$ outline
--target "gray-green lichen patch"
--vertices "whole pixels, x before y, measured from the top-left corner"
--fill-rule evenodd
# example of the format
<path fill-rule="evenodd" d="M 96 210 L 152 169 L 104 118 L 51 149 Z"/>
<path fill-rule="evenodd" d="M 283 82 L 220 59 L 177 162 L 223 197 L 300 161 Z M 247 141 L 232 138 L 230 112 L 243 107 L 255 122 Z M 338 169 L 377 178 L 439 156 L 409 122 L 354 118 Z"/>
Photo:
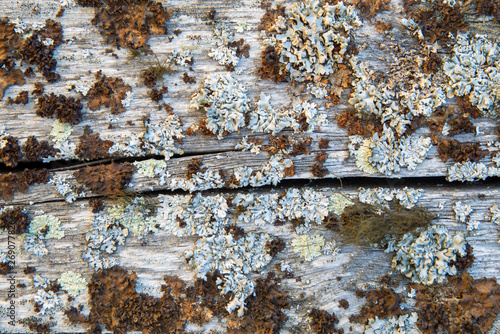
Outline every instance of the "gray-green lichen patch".
<path fill-rule="evenodd" d="M 369 204 L 374 205 L 381 205 L 389 208 L 389 202 L 397 200 L 399 204 L 408 209 L 412 209 L 424 193 L 424 189 L 417 189 L 405 187 L 401 189 L 380 188 L 368 188 L 366 189 L 361 187 L 359 190 L 358 198 L 360 202 Z"/>
<path fill-rule="evenodd" d="M 39 215 L 32 218 L 29 228 L 29 233 L 34 235 L 40 232 L 46 231 L 43 235 L 44 239 L 60 239 L 64 237 L 65 233 L 61 230 L 60 226 L 61 222 L 57 217 L 45 214 Z"/>
<path fill-rule="evenodd" d="M 328 208 L 329 212 L 332 212 L 337 215 L 341 215 L 344 211 L 346 207 L 353 205 L 354 203 L 351 198 L 347 195 L 346 195 L 339 193 L 335 193 L 329 197 L 329 204 Z"/>
<path fill-rule="evenodd" d="M 364 332 L 366 334 L 391 334 L 395 333 L 404 334 L 421 334 L 421 332 L 417 326 L 418 314 L 414 312 L 409 314 L 398 316 L 400 317 L 393 316 L 383 319 L 379 319 L 377 316 L 373 319 L 369 319 Z"/>
<path fill-rule="evenodd" d="M 245 116 L 250 110 L 248 97 L 246 88 L 229 74 L 224 75 L 218 74 L 209 76 L 204 82 L 203 87 L 191 98 L 191 106 L 197 109 L 205 109 L 207 118 L 206 121 L 206 126 L 208 130 L 217 135 L 218 139 L 222 139 L 223 136 L 239 130 L 245 125 Z"/>
<path fill-rule="evenodd" d="M 479 108 L 485 116 L 498 117 L 500 112 L 500 48 L 497 42 L 481 35 L 471 36 L 467 34 L 458 33 L 456 37 L 456 42 L 451 56 L 447 58 L 443 64 L 443 72 L 448 76 L 447 89 L 447 93 L 448 97 L 459 96 L 468 96 L 471 103 Z"/>
<path fill-rule="evenodd" d="M 345 62 L 345 55 L 347 54 L 349 45 L 353 42 L 353 31 L 361 26 L 361 22 L 358 17 L 353 6 L 345 6 L 343 2 L 333 5 L 323 4 L 316 0 L 307 0 L 291 5 L 285 12 L 285 17 L 279 15 L 274 25 L 267 33 L 263 31 L 264 43 L 274 47 L 280 55 L 279 60 L 283 67 L 282 72 L 286 73 L 292 81 L 312 81 L 317 82 L 332 75 L 337 69 L 337 65 Z"/>
<path fill-rule="evenodd" d="M 303 257 L 305 261 L 310 261 L 322 254 L 323 247 L 325 244 L 325 240 L 322 236 L 318 235 L 314 236 L 308 234 L 304 234 L 297 237 L 292 240 L 292 245 L 294 252 L 298 254 Z"/>
<path fill-rule="evenodd" d="M 392 261 L 392 266 L 400 271 L 406 276 L 412 279 L 412 282 L 428 285 L 443 282 L 447 275 L 457 275 L 457 269 L 454 264 L 458 256 L 466 256 L 466 242 L 463 234 L 459 232 L 451 235 L 445 227 L 431 226 L 417 237 L 411 233 L 406 234 L 398 243 L 396 247 L 396 254 Z"/>
<path fill-rule="evenodd" d="M 57 281 L 60 285 L 62 289 L 66 291 L 71 297 L 76 297 L 86 290 L 88 284 L 87 282 L 80 273 L 76 273 L 72 271 L 67 271 L 62 273 L 60 277 Z"/>

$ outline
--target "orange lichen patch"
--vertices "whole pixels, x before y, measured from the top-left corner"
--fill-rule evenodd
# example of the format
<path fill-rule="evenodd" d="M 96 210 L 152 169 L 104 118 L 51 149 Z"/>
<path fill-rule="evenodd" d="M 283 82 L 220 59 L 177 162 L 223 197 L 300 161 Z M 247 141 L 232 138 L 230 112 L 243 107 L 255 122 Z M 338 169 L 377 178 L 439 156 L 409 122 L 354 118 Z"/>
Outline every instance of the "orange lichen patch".
<path fill-rule="evenodd" d="M 449 40 L 450 33 L 456 36 L 458 31 L 465 31 L 469 24 L 466 22 L 458 4 L 452 7 L 440 0 L 433 2 L 423 2 L 419 0 L 406 0 L 403 2 L 406 15 L 420 26 L 424 39 L 431 44 L 437 42 L 435 41 L 445 42 Z"/>
<path fill-rule="evenodd" d="M 293 157 L 294 157 L 298 155 L 302 155 L 309 154 L 310 152 L 309 148 L 312 142 L 312 138 L 310 137 L 309 137 L 304 138 L 304 139 L 293 144 L 293 148 L 291 152 L 288 154 Z"/>
<path fill-rule="evenodd" d="M 477 162 L 481 159 L 485 157 L 489 154 L 489 150 L 484 150 L 480 148 L 480 143 L 476 142 L 467 144 L 451 139 L 447 139 L 441 138 L 436 135 L 431 135 L 432 140 L 433 144 L 437 144 L 438 153 L 443 162 L 445 162 L 449 159 L 451 159 L 455 162 L 459 162 L 461 163 L 466 161 Z"/>
<path fill-rule="evenodd" d="M 109 149 L 115 144 L 110 140 L 102 140 L 98 134 L 92 134 L 92 130 L 87 126 L 84 128 L 84 132 L 80 138 L 80 142 L 75 153 L 80 159 L 91 160 L 106 158 L 110 156 Z"/>
<path fill-rule="evenodd" d="M 490 330 L 494 321 L 500 310 L 500 287 L 495 278 L 484 278 L 474 280 L 468 273 L 464 272 L 459 276 L 452 276 L 448 278 L 448 283 L 443 286 L 436 286 L 426 287 L 422 285 L 417 285 L 413 287 L 418 291 L 415 298 L 419 316 L 417 324 L 420 330 L 425 334 L 444 332 L 453 333 L 469 333 L 473 334 L 486 333 Z"/>
<path fill-rule="evenodd" d="M 338 114 L 334 117 L 337 119 L 338 125 L 343 128 L 347 128 L 348 132 L 348 136 L 359 135 L 364 137 L 371 136 L 375 133 L 381 133 L 383 129 L 382 125 L 377 117 L 373 114 L 360 116 L 356 115 L 354 111 L 350 110 L 345 110 L 342 114 Z"/>
<path fill-rule="evenodd" d="M 407 313 L 400 308 L 401 304 L 404 300 L 402 294 L 398 294 L 391 288 L 381 287 L 376 290 L 371 290 L 367 292 L 363 292 L 359 297 L 366 297 L 365 303 L 362 307 L 358 315 L 349 316 L 349 321 L 363 324 L 367 324 L 369 319 L 377 317 L 383 319 L 392 316 L 399 316 Z"/>
<path fill-rule="evenodd" d="M 201 168 L 203 164 L 202 160 L 204 159 L 200 158 L 198 159 L 194 158 L 189 161 L 186 172 L 186 177 L 187 179 L 191 179 L 193 174 L 195 174 L 199 172 L 205 172 L 206 170 L 206 168 Z"/>
<path fill-rule="evenodd" d="M 55 157 L 55 156 L 59 150 L 50 145 L 48 141 L 44 140 L 38 141 L 35 136 L 29 136 L 23 145 L 22 150 L 24 152 L 24 156 L 27 161 L 39 161 L 50 156 Z"/>
<path fill-rule="evenodd" d="M 393 27 L 392 23 L 380 21 L 376 21 L 375 26 L 378 32 L 381 33 L 385 32 L 392 29 Z"/>
<path fill-rule="evenodd" d="M 9 97 L 7 101 L 8 104 L 21 104 L 26 105 L 29 101 L 28 95 L 28 91 L 22 91 L 15 97 L 17 98 L 13 99 Z"/>
<path fill-rule="evenodd" d="M 49 95 L 45 94 L 38 98 L 36 114 L 39 116 L 46 118 L 57 118 L 61 122 L 69 123 L 73 125 L 77 124 L 82 121 L 82 116 L 81 112 L 83 107 L 79 99 L 75 99 L 74 97 L 67 97 L 61 94 L 57 96 L 53 93 Z"/>
<path fill-rule="evenodd" d="M 0 160 L 8 167 L 15 167 L 22 158 L 22 153 L 17 138 L 8 135 L 3 137 L 3 146 L 0 150 Z"/>
<path fill-rule="evenodd" d="M 63 43 L 63 31 L 60 23 L 47 18 L 44 28 L 35 31 L 32 35 L 25 39 L 19 51 L 22 59 L 30 64 L 37 65 L 38 70 L 47 80 L 50 83 L 57 81 L 61 77 L 55 71 L 58 62 L 53 57 L 53 53 L 56 47 L 57 47 Z M 50 43 L 43 43 L 49 40 L 53 41 Z"/>
<path fill-rule="evenodd" d="M 94 111 L 98 109 L 103 105 L 110 108 L 112 114 L 118 114 L 126 111 L 121 101 L 126 98 L 126 93 L 131 91 L 132 89 L 130 85 L 124 83 L 121 78 L 107 77 L 99 70 L 95 75 L 97 82 L 94 83 L 92 87 L 88 92 L 86 96 L 88 100 L 87 106 L 90 110 Z"/>
<path fill-rule="evenodd" d="M 346 207 L 340 218 L 340 232 L 347 242 L 359 245 L 369 245 L 378 244 L 384 241 L 388 235 L 398 238 L 402 237 L 406 233 L 412 232 L 417 229 L 429 225 L 434 217 L 430 212 L 420 207 L 415 207 L 408 209 L 397 203 L 390 202 L 390 208 L 363 203 L 357 203 L 351 206 Z"/>
<path fill-rule="evenodd" d="M 88 189 L 94 193 L 104 195 L 115 195 L 121 193 L 130 181 L 135 168 L 131 163 L 125 162 L 126 163 L 116 164 L 113 163 L 106 165 L 91 166 L 80 169 L 73 174 L 77 181 L 82 184 Z"/>
<path fill-rule="evenodd" d="M 196 79 L 193 75 L 193 77 L 189 76 L 187 72 L 184 72 L 182 78 L 182 80 L 186 83 L 192 84 L 196 83 Z"/>
<path fill-rule="evenodd" d="M 276 82 L 286 82 L 286 77 L 279 60 L 280 56 L 276 50 L 273 46 L 268 46 L 262 53 L 262 67 L 258 68 L 258 73 L 262 79 L 268 79 L 273 80 Z"/>
<path fill-rule="evenodd" d="M 151 35 L 162 34 L 166 33 L 165 23 L 170 17 L 170 12 L 165 9 L 160 2 L 148 0 L 138 0 L 120 1 L 108 0 L 103 6 L 96 9 L 94 18 L 92 19 L 91 23 L 98 27 L 101 34 L 106 38 L 106 42 L 119 47 L 126 47 L 139 48 L 145 46 Z"/>
<path fill-rule="evenodd" d="M 292 144 L 287 135 L 284 134 L 278 137 L 271 136 L 269 140 L 269 145 L 268 145 L 261 150 L 266 151 L 271 155 L 275 154 L 280 150 L 286 150 L 290 148 Z"/>
<path fill-rule="evenodd" d="M 245 314 L 239 318 L 234 311 L 228 322 L 229 324 L 228 334 L 250 334 L 261 333 L 278 334 L 287 318 L 286 314 L 282 310 L 291 308 L 291 302 L 287 294 L 282 291 L 279 285 L 280 280 L 274 276 L 274 273 L 269 273 L 265 279 L 260 278 L 256 280 L 254 293 L 245 300 L 246 305 Z"/>
<path fill-rule="evenodd" d="M 310 329 L 315 333 L 322 334 L 342 334 L 344 333 L 343 329 L 337 329 L 335 325 L 339 323 L 339 320 L 332 311 L 331 314 L 323 310 L 321 310 L 314 308 L 307 314 L 310 320 L 309 325 Z"/>
<path fill-rule="evenodd" d="M 267 241 L 265 247 L 268 252 L 270 256 L 274 258 L 276 255 L 285 249 L 286 245 L 283 239 L 279 238 L 280 237 L 275 237 L 273 240 Z"/>
<path fill-rule="evenodd" d="M 25 233 L 28 228 L 30 221 L 27 214 L 23 212 L 21 208 L 17 207 L 12 209 L 6 209 L 0 213 L 0 228 L 9 230 L 9 234 L 17 234 L 19 235 Z"/>
<path fill-rule="evenodd" d="M 22 73 L 19 69 L 12 69 L 11 71 L 7 71 L 3 69 L 0 69 L 0 100 L 4 98 L 3 97 L 7 88 L 13 85 L 23 85 L 25 82 L 25 80 Z"/>
<path fill-rule="evenodd" d="M 47 183 L 49 180 L 49 174 L 46 169 L 36 170 L 32 170 L 26 169 L 20 173 L 0 174 L 0 189 L 2 189 L 0 196 L 5 200 L 12 200 L 14 192 L 26 192 L 29 186 L 34 184 Z"/>

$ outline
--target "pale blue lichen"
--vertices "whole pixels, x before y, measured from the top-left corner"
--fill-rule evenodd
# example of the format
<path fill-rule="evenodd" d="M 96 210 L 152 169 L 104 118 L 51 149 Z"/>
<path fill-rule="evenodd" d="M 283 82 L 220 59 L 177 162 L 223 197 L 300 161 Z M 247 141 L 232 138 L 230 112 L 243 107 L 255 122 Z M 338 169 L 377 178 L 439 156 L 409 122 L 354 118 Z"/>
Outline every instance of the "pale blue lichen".
<path fill-rule="evenodd" d="M 62 273 L 60 277 L 57 281 L 60 285 L 62 290 L 64 290 L 72 297 L 76 297 L 86 290 L 88 284 L 87 282 L 80 273 L 76 273 L 72 271 L 68 271 L 63 273 Z"/>
<path fill-rule="evenodd" d="M 406 276 L 412 279 L 412 282 L 427 285 L 435 283 L 442 283 L 447 275 L 457 275 L 457 269 L 453 263 L 457 260 L 457 256 L 466 256 L 466 242 L 463 234 L 460 232 L 451 235 L 445 227 L 431 226 L 417 237 L 411 233 L 404 235 L 397 245 L 397 251 L 395 256 L 392 261 L 392 267 L 398 269 Z"/>
<path fill-rule="evenodd" d="M 379 319 L 377 316 L 373 319 L 369 319 L 364 331 L 365 334 L 422 334 L 417 325 L 418 313 L 412 311 L 412 313 L 404 315 L 398 317 L 394 316 L 387 317 L 389 318 Z"/>
<path fill-rule="evenodd" d="M 52 291 L 47 292 L 43 290 L 38 290 L 36 295 L 34 299 L 35 303 L 36 303 L 41 306 L 38 312 L 39 313 L 43 315 L 50 314 L 54 312 L 56 308 L 56 307 L 60 305 L 60 301 L 58 296 Z"/>
<path fill-rule="evenodd" d="M 344 211 L 346 207 L 353 205 L 355 203 L 351 200 L 350 196 L 343 194 L 339 193 L 335 193 L 329 197 L 329 203 L 328 208 L 329 212 L 332 212 L 337 215 L 341 215 Z"/>
<path fill-rule="evenodd" d="M 391 201 L 397 200 L 399 204 L 406 208 L 411 209 L 419 200 L 424 193 L 424 189 L 417 189 L 405 187 L 402 189 L 396 189 L 377 187 L 379 188 L 370 188 L 366 189 L 362 187 L 359 190 L 358 198 L 360 202 L 369 204 L 374 205 L 381 205 L 386 207 L 390 206 L 387 204 Z"/>
<path fill-rule="evenodd" d="M 33 217 L 29 226 L 29 233 L 34 235 L 48 227 L 48 231 L 44 234 L 43 239 L 60 239 L 64 237 L 65 233 L 61 230 L 60 226 L 61 222 L 57 217 L 45 214 Z"/>
<path fill-rule="evenodd" d="M 250 110 L 248 97 L 246 88 L 229 74 L 224 75 L 220 74 L 210 75 L 205 81 L 199 92 L 194 95 L 191 100 L 191 107 L 198 109 L 203 108 L 206 112 L 206 127 L 220 139 L 226 134 L 238 131 L 245 125 L 245 114 Z"/>
<path fill-rule="evenodd" d="M 52 124 L 52 129 L 49 135 L 54 142 L 59 142 L 61 143 L 67 140 L 69 136 L 70 136 L 73 129 L 71 125 L 71 124 L 64 122 L 60 122 L 57 118 Z"/>

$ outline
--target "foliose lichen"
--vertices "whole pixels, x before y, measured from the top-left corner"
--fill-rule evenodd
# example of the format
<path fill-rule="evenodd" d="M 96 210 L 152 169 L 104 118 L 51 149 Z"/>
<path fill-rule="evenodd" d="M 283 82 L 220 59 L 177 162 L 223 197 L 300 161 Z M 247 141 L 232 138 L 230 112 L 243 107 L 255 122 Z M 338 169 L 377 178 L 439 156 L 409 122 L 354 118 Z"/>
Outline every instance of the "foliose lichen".
<path fill-rule="evenodd" d="M 292 240 L 292 245 L 294 252 L 302 256 L 306 261 L 310 261 L 317 257 L 321 255 L 323 248 L 325 244 L 325 240 L 322 236 L 318 235 L 314 236 L 308 234 L 304 234 L 297 237 Z"/>
<path fill-rule="evenodd" d="M 80 273 L 76 273 L 72 271 L 68 271 L 63 273 L 62 273 L 60 277 L 57 281 L 60 285 L 62 290 L 64 290 L 72 297 L 76 297 L 86 290 L 88 284 L 87 282 Z"/>

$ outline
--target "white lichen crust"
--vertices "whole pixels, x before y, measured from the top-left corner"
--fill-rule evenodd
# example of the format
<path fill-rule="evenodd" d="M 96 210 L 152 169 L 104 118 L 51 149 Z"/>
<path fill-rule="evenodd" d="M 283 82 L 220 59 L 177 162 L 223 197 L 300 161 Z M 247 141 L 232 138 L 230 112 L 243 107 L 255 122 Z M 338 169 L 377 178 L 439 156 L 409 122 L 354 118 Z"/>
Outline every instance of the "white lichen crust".
<path fill-rule="evenodd" d="M 373 319 L 369 319 L 364 332 L 366 334 L 422 334 L 417 325 L 418 314 L 415 312 L 409 314 L 398 316 L 400 317 L 391 316 L 384 319 L 379 319 L 377 316 Z"/>
<path fill-rule="evenodd" d="M 392 267 L 398 269 L 406 276 L 412 279 L 412 282 L 427 285 L 435 283 L 442 283 L 447 275 L 453 275 L 457 274 L 457 269 L 452 263 L 457 260 L 457 256 L 466 256 L 466 242 L 463 234 L 459 232 L 451 236 L 445 227 L 431 226 L 417 237 L 411 233 L 404 235 L 397 245 L 397 252 L 392 261 Z"/>
<path fill-rule="evenodd" d="M 369 204 L 374 205 L 381 205 L 387 207 L 389 207 L 388 203 L 391 201 L 396 201 L 402 206 L 406 208 L 411 209 L 419 200 L 424 193 L 424 189 L 417 189 L 405 187 L 402 189 L 394 189 L 378 187 L 379 188 L 370 188 L 366 189 L 361 187 L 359 190 L 358 198 L 360 202 Z"/>
<path fill-rule="evenodd" d="M 303 257 L 305 261 L 310 261 L 322 254 L 322 251 L 325 244 L 325 239 L 319 235 L 313 236 L 306 234 L 299 236 L 292 240 L 293 251 Z"/>
<path fill-rule="evenodd" d="M 47 232 L 43 236 L 44 239 L 60 239 L 64 237 L 65 233 L 61 230 L 60 226 L 61 222 L 57 217 L 49 215 L 44 214 L 33 217 L 29 226 L 29 233 L 33 235 L 37 234 L 43 230 L 48 228 Z"/>
<path fill-rule="evenodd" d="M 197 109 L 203 108 L 206 112 L 206 127 L 220 139 L 225 135 L 239 130 L 245 125 L 245 115 L 249 110 L 249 100 L 247 96 L 247 89 L 228 73 L 227 75 L 215 74 L 210 76 L 205 80 L 203 85 L 199 92 L 194 95 L 191 100 L 191 106 Z"/>

